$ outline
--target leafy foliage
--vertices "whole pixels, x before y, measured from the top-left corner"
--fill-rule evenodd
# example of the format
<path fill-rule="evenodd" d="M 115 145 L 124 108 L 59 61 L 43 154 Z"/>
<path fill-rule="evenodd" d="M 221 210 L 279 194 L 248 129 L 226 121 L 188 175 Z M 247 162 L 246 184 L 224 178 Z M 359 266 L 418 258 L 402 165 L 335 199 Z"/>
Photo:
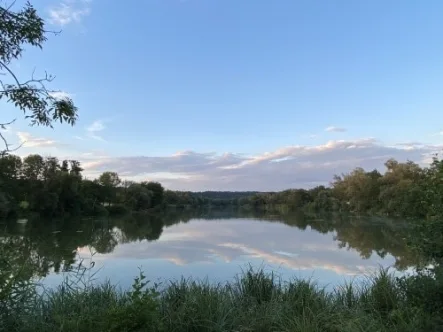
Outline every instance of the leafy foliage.
<path fill-rule="evenodd" d="M 0 3 L 0 99 L 12 104 L 23 112 L 26 119 L 29 119 L 31 125 L 40 125 L 52 127 L 53 121 L 65 122 L 71 125 L 75 124 L 77 117 L 77 109 L 70 98 L 58 98 L 55 90 L 47 89 L 46 84 L 52 82 L 54 77 L 45 73 L 44 77 L 36 78 L 33 73 L 30 79 L 22 81 L 15 75 L 10 66 L 13 61 L 21 58 L 26 47 L 30 46 L 42 48 L 48 33 L 44 28 L 45 22 L 38 14 L 32 5 L 28 2 L 22 9 L 14 10 L 15 1 L 9 6 L 5 3 Z M 0 156 L 11 152 L 11 146 L 0 132 L 0 137 L 6 147 L 0 151 Z M 15 121 L 0 123 L 0 130 Z"/>
<path fill-rule="evenodd" d="M 435 216 L 443 216 L 443 170 L 442 161 L 435 157 L 433 163 L 428 167 L 421 167 L 417 164 L 410 161 L 401 163 L 393 159 L 388 160 L 385 164 L 386 169 L 383 175 L 378 170 L 366 171 L 360 167 L 347 174 L 336 175 L 331 183 L 331 187 L 319 186 L 309 190 L 299 189 L 293 189 L 275 193 L 257 193 L 251 196 L 239 199 L 238 203 L 241 207 L 259 209 L 271 211 L 282 209 L 297 210 L 301 209 L 317 211 L 333 211 L 357 213 L 379 214 L 383 215 L 431 219 Z"/>
<path fill-rule="evenodd" d="M 66 160 L 60 161 L 56 158 L 50 157 L 43 158 L 39 155 L 30 155 L 22 159 L 13 155 L 7 155 L 0 158 L 0 182 L 5 191 L 0 193 L 0 216 L 5 216 L 15 213 L 35 212 L 41 215 L 55 216 L 69 214 L 73 215 L 86 214 L 95 214 L 108 211 L 112 213 L 125 213 L 129 210 L 136 211 L 141 211 L 163 206 L 163 187 L 158 183 L 151 182 L 133 183 L 125 187 L 126 183 L 122 186 L 118 174 L 113 172 L 105 172 L 96 180 L 92 181 L 83 179 L 81 164 L 75 160 Z"/>

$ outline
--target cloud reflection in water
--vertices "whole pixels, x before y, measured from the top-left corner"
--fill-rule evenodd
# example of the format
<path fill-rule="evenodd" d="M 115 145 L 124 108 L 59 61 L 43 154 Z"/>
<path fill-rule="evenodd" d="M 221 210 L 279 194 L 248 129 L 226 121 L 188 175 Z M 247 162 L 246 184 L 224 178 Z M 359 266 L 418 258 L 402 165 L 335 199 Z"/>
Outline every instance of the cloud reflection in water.
<path fill-rule="evenodd" d="M 340 248 L 335 240 L 335 232 L 320 233 L 308 227 L 304 230 L 280 223 L 247 219 L 211 220 L 194 219 L 189 222 L 173 225 L 164 229 L 158 240 L 150 242 L 146 240 L 118 244 L 112 252 L 107 254 L 97 254 L 94 258 L 98 265 L 103 267 L 100 276 L 115 279 L 126 285 L 137 272 L 137 268 L 141 266 L 151 278 L 176 279 L 182 275 L 203 278 L 207 276 L 211 279 L 223 281 L 233 276 L 248 264 L 255 266 L 263 265 L 276 270 L 285 276 L 312 276 L 323 283 L 334 283 L 350 277 L 374 271 L 380 266 L 388 267 L 395 263 L 395 258 L 389 254 L 382 258 L 374 254 L 368 259 L 363 259 L 355 249 Z M 78 250 L 83 256 L 88 257 L 90 248 L 84 247 Z"/>

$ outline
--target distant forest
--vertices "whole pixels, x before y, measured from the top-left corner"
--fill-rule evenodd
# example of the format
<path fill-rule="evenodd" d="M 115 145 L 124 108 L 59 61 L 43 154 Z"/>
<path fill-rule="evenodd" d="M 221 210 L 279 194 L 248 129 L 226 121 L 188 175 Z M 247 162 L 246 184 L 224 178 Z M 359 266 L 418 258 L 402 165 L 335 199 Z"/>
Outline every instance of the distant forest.
<path fill-rule="evenodd" d="M 200 197 L 204 199 L 215 200 L 234 200 L 252 196 L 256 194 L 257 194 L 261 193 L 257 191 L 205 191 L 201 192 L 193 192 L 193 195 L 195 195 L 195 197 Z"/>
<path fill-rule="evenodd" d="M 219 208 L 226 207 L 242 209 L 284 212 L 299 210 L 305 210 L 329 212 L 335 211 L 342 212 L 379 214 L 393 216 L 406 216 L 425 218 L 443 214 L 443 162 L 436 157 L 430 167 L 422 167 L 410 161 L 402 163 L 390 158 L 385 164 L 386 169 L 384 173 L 375 170 L 367 171 L 359 167 L 349 173 L 335 176 L 329 187 L 321 186 L 310 189 L 292 189 L 279 192 L 237 192 L 221 191 L 189 192 L 165 190 L 161 184 L 156 182 L 137 182 L 122 180 L 116 172 L 105 172 L 93 181 L 83 178 L 81 163 L 75 160 L 60 160 L 56 158 L 37 155 L 30 155 L 24 158 L 9 154 L 0 157 L 0 217 L 4 217 L 34 213 L 50 216 L 73 215 L 93 215 L 105 213 L 126 213 L 132 211 L 157 211 L 169 208 Z"/>

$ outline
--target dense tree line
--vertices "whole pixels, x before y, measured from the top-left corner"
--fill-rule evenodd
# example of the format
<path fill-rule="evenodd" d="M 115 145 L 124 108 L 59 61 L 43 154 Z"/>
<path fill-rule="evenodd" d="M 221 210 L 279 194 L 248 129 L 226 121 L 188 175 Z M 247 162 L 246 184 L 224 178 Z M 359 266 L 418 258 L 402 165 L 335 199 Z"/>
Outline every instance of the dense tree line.
<path fill-rule="evenodd" d="M 236 192 L 230 191 L 205 191 L 201 192 L 195 192 L 194 195 L 199 197 L 206 198 L 212 200 L 218 200 L 222 201 L 237 200 L 241 198 L 248 197 L 258 193 L 257 191 L 234 191 Z"/>
<path fill-rule="evenodd" d="M 379 214 L 394 216 L 404 216 L 422 218 L 431 218 L 435 216 L 441 216 L 443 212 L 443 162 L 436 157 L 429 167 L 422 167 L 411 161 L 402 163 L 392 159 L 385 162 L 386 170 L 383 175 L 378 170 L 366 171 L 359 167 L 349 173 L 334 177 L 330 187 L 319 186 L 309 190 L 301 189 L 295 189 L 274 193 L 260 193 L 239 199 L 239 206 L 247 208 L 271 210 L 287 209 L 291 210 L 306 209 L 317 211 L 332 211 Z"/>
<path fill-rule="evenodd" d="M 81 163 L 75 160 L 59 160 L 53 157 L 43 157 L 36 154 L 21 158 L 15 155 L 9 154 L 0 157 L 0 218 L 19 212 L 34 212 L 42 215 L 57 216 L 67 214 L 85 214 L 90 215 L 108 212 L 115 213 L 122 213 L 130 211 L 141 211 L 165 207 L 188 208 L 195 208 L 204 206 L 223 207 L 235 205 L 238 197 L 246 196 L 250 193 L 233 193 L 223 192 L 218 195 L 214 192 L 195 193 L 166 190 L 158 182 L 143 182 L 123 181 L 116 172 L 105 172 L 93 181 L 83 177 Z"/>
<path fill-rule="evenodd" d="M 45 157 L 35 154 L 22 158 L 12 154 L 8 154 L 0 157 L 0 217 L 5 217 L 16 214 L 32 212 L 45 216 L 78 215 L 92 215 L 104 213 L 124 213 L 130 211 L 143 211 L 164 208 L 180 208 L 219 207 L 236 206 L 238 197 L 245 197 L 252 194 L 247 192 L 242 193 L 228 192 L 202 192 L 196 193 L 165 190 L 159 182 L 143 182 L 123 181 L 116 172 L 105 172 L 94 180 L 84 178 L 80 162 L 73 160 L 59 160 L 53 157 Z"/>
<path fill-rule="evenodd" d="M 213 191 L 198 192 L 182 191 L 175 191 L 167 190 L 165 193 L 165 202 L 167 206 L 172 207 L 187 208 L 206 207 L 223 208 L 237 206 L 240 198 L 250 197 L 258 192 L 241 192 L 219 191 L 221 192 Z"/>
<path fill-rule="evenodd" d="M 157 182 L 144 182 L 138 183 L 121 180 L 116 172 L 105 172 L 94 180 L 85 179 L 82 175 L 83 170 L 79 162 L 75 160 L 65 160 L 61 161 L 53 157 L 43 157 L 36 154 L 27 156 L 23 159 L 17 156 L 10 154 L 0 157 L 0 216 L 4 217 L 17 212 L 33 212 L 44 215 L 85 214 L 95 214 L 105 212 L 123 212 L 127 210 L 133 210 L 137 211 L 150 209 L 162 206 L 164 195 L 164 188 Z"/>
<path fill-rule="evenodd" d="M 95 214 L 107 211 L 111 213 L 133 211 L 141 211 L 156 208 L 176 207 L 181 208 L 214 207 L 239 207 L 245 209 L 284 212 L 300 210 L 381 214 L 392 216 L 405 216 L 421 218 L 430 218 L 443 214 L 443 162 L 436 158 L 430 166 L 422 167 L 410 161 L 403 163 L 390 159 L 385 164 L 386 170 L 383 174 L 376 170 L 368 171 L 358 168 L 349 173 L 334 177 L 330 187 L 320 186 L 310 189 L 293 189 L 280 192 L 259 193 L 255 192 L 185 192 L 166 190 L 157 182 L 144 182 L 122 181 L 116 172 L 105 172 L 94 180 L 84 179 L 79 161 L 67 160 L 60 161 L 56 158 L 31 155 L 23 158 L 10 154 L 0 157 L 0 216 L 4 217 L 15 212 L 35 212 L 42 215 L 85 214 Z"/>

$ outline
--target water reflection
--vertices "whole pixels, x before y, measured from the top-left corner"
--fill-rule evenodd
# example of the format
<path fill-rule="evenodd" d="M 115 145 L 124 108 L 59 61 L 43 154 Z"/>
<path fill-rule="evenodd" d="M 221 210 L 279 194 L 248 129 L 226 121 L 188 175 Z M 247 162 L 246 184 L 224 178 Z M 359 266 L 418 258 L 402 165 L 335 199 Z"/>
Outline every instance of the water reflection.
<path fill-rule="evenodd" d="M 44 277 L 50 283 L 57 283 L 60 279 L 60 274 L 74 264 L 79 257 L 90 258 L 92 252 L 97 252 L 93 257 L 97 268 L 102 268 L 99 274 L 100 278 L 108 278 L 126 287 L 137 272 L 137 267 L 142 266 L 152 278 L 178 278 L 182 275 L 214 279 L 222 281 L 230 278 L 248 263 L 255 265 L 263 264 L 279 271 L 284 275 L 313 276 L 323 283 L 333 283 L 341 281 L 344 276 L 357 276 L 374 270 L 381 266 L 395 266 L 399 271 L 415 265 L 416 260 L 405 246 L 404 235 L 407 229 L 401 221 L 348 217 L 339 215 L 323 217 L 300 214 L 280 216 L 272 215 L 244 215 L 230 211 L 206 212 L 192 212 L 188 211 L 154 216 L 138 215 L 114 219 L 51 220 L 34 220 L 24 224 L 12 223 L 0 234 L 3 247 L 7 243 L 11 257 L 9 264 L 22 265 L 27 261 L 35 276 Z"/>

